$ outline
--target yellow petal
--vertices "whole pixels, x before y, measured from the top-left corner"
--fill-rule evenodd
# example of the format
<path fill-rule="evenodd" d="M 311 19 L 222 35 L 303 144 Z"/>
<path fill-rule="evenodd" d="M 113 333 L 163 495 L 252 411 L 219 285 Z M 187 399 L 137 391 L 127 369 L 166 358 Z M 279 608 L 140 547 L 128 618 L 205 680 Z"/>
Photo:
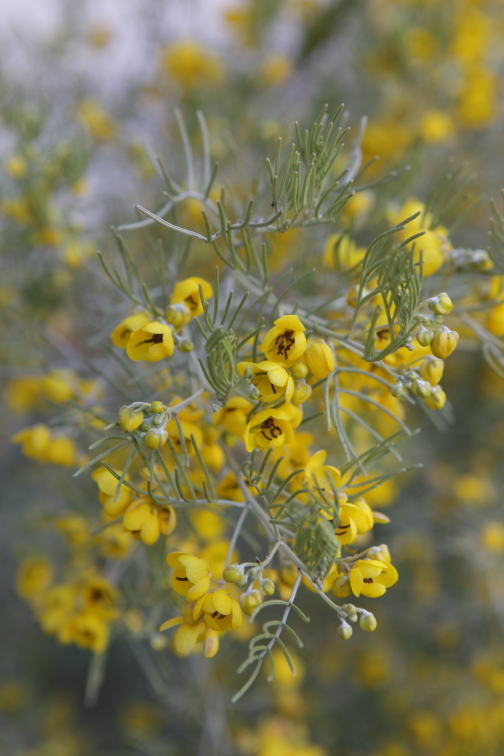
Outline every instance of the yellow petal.
<path fill-rule="evenodd" d="M 159 628 L 159 632 L 169 629 L 182 623 L 184 619 L 180 616 L 181 617 L 175 617 L 163 623 Z"/>

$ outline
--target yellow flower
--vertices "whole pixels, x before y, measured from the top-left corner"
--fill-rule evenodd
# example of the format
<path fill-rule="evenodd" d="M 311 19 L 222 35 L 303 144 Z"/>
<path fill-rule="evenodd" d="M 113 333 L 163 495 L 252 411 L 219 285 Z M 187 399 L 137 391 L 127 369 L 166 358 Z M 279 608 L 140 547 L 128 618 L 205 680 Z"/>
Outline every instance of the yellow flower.
<path fill-rule="evenodd" d="M 265 409 L 254 416 L 247 426 L 244 436 L 245 449 L 250 452 L 257 447 L 265 449 L 278 447 L 286 443 L 292 443 L 294 436 L 292 427 L 288 413 L 281 409 Z"/>
<path fill-rule="evenodd" d="M 16 575 L 15 586 L 17 593 L 26 601 L 35 606 L 40 603 L 52 583 L 54 576 L 54 570 L 50 561 L 43 557 L 28 557 L 22 561 Z"/>
<path fill-rule="evenodd" d="M 293 71 L 293 65 L 291 60 L 286 56 L 279 54 L 271 54 L 266 57 L 262 66 L 262 79 L 267 86 L 276 86 L 284 84 L 291 76 Z"/>
<path fill-rule="evenodd" d="M 98 103 L 91 99 L 86 98 L 79 101 L 76 108 L 76 114 L 79 121 L 88 131 L 92 138 L 102 141 L 107 141 L 112 139 L 116 133 L 116 124 L 110 115 L 104 111 Z"/>
<path fill-rule="evenodd" d="M 174 350 L 174 343 L 171 328 L 156 321 L 152 321 L 141 326 L 131 333 L 126 349 L 128 357 L 134 361 L 139 361 L 156 362 L 172 355 Z"/>
<path fill-rule="evenodd" d="M 311 373 L 318 379 L 326 378 L 334 369 L 335 365 L 335 360 L 333 352 L 323 339 L 318 339 L 316 342 L 309 344 L 306 350 L 305 357 L 306 363 Z"/>
<path fill-rule="evenodd" d="M 5 398 L 8 408 L 20 414 L 24 414 L 36 406 L 40 398 L 41 392 L 41 382 L 40 378 L 21 377 L 12 379 L 8 384 L 5 393 Z"/>
<path fill-rule="evenodd" d="M 447 255 L 451 252 L 452 247 L 447 237 L 447 230 L 441 226 L 431 229 L 432 218 L 431 214 L 425 212 L 425 204 L 411 197 L 402 206 L 399 210 L 389 213 L 389 221 L 395 225 L 418 212 L 421 212 L 415 219 L 406 224 L 405 228 L 397 235 L 404 240 L 421 231 L 425 232 L 423 236 L 419 237 L 414 241 L 415 247 L 414 261 L 419 262 L 421 257 L 423 261 L 423 271 L 425 276 L 431 276 L 441 268 Z"/>
<path fill-rule="evenodd" d="M 452 119 L 448 113 L 437 110 L 428 110 L 422 117 L 420 125 L 420 133 L 427 143 L 441 143 L 447 140 L 454 132 L 454 125 Z"/>
<path fill-rule="evenodd" d="M 219 642 L 218 635 L 216 631 L 206 626 L 203 620 L 194 621 L 190 612 L 190 608 L 185 601 L 186 607 L 182 606 L 183 616 L 173 618 L 162 624 L 158 630 L 163 631 L 179 625 L 174 640 L 174 646 L 176 654 L 183 657 L 190 654 L 198 643 L 204 642 L 204 650 L 206 658 L 212 658 L 218 652 L 219 646 Z"/>
<path fill-rule="evenodd" d="M 184 415 L 180 412 L 179 416 L 180 420 L 180 426 L 185 444 L 187 453 L 190 456 L 195 454 L 191 437 L 193 437 L 199 449 L 203 442 L 203 433 L 200 427 L 193 423 L 183 420 Z M 178 426 L 174 418 L 165 426 L 172 443 L 178 453 L 183 455 L 182 446 Z"/>
<path fill-rule="evenodd" d="M 124 349 L 126 349 L 131 334 L 139 328 L 149 322 L 150 318 L 146 313 L 141 312 L 133 315 L 129 316 L 119 323 L 112 333 L 110 337 L 114 346 Z"/>
<path fill-rule="evenodd" d="M 199 287 L 201 287 L 205 301 L 208 301 L 213 295 L 213 290 L 210 284 L 202 278 L 196 277 L 192 277 L 176 283 L 170 299 L 170 303 L 172 307 L 176 305 L 183 305 L 186 315 L 180 324 L 174 321 L 173 323 L 176 328 L 182 327 L 193 317 L 200 316 L 203 312 L 203 306 L 200 295 Z"/>
<path fill-rule="evenodd" d="M 99 499 L 103 506 L 106 513 L 111 517 L 116 517 L 124 512 L 130 503 L 132 494 L 132 490 L 125 485 L 121 486 L 117 500 L 114 500 L 118 483 L 118 479 L 110 472 L 106 468 L 102 467 L 95 470 L 91 475 L 92 479 L 97 483 L 99 490 Z M 127 474 L 124 480 L 129 481 L 129 477 Z"/>
<path fill-rule="evenodd" d="M 87 648 L 91 650 L 95 653 L 100 653 L 104 651 L 108 644 L 110 632 L 108 623 L 105 621 L 94 612 L 86 611 L 88 612 L 80 612 L 71 617 L 62 627 L 58 635 L 60 642 L 64 644 L 68 644 L 73 643 L 82 648 Z"/>
<path fill-rule="evenodd" d="M 253 371 L 254 375 L 252 382 L 260 392 L 260 399 L 264 402 L 274 402 L 280 399 L 290 402 L 294 392 L 294 380 L 289 374 L 284 366 L 272 361 L 263 361 L 259 363 L 245 362 L 238 363 L 237 370 L 242 377 L 247 370 Z"/>
<path fill-rule="evenodd" d="M 247 415 L 252 410 L 253 404 L 243 397 L 233 397 L 227 402 L 225 406 L 218 411 L 214 417 L 214 424 L 222 423 L 228 432 L 237 436 L 243 436 L 247 426 Z"/>
<path fill-rule="evenodd" d="M 202 597 L 208 590 L 210 585 L 209 566 L 207 561 L 182 552 L 172 552 L 166 557 L 168 565 L 174 569 L 171 580 L 172 586 L 176 593 L 182 596 L 186 597 L 187 601 L 193 601 Z"/>
<path fill-rule="evenodd" d="M 164 48 L 161 58 L 161 67 L 167 73 L 184 88 L 189 88 L 209 82 L 218 82 L 223 78 L 224 72 L 223 64 L 218 57 L 193 40 L 186 40 L 182 39 Z"/>
<path fill-rule="evenodd" d="M 486 327 L 489 332 L 496 336 L 500 337 L 504 336 L 504 304 L 500 304 L 489 311 L 486 321 Z"/>
<path fill-rule="evenodd" d="M 397 570 L 390 564 L 378 560 L 370 559 L 364 559 L 356 561 L 349 573 L 349 577 L 351 589 L 355 596 L 359 597 L 361 594 L 368 597 L 378 597 L 384 594 L 387 588 L 395 584 L 398 578 Z"/>
<path fill-rule="evenodd" d="M 337 540 L 342 544 L 350 544 L 354 542 L 357 535 L 361 535 L 366 533 L 373 528 L 374 522 L 374 518 L 372 510 L 363 498 L 361 496 L 352 503 L 342 500 L 340 503 L 340 514 L 338 526 L 336 533 Z"/>
<path fill-rule="evenodd" d="M 242 623 L 242 612 L 239 603 L 222 589 L 218 589 L 202 596 L 196 601 L 193 611 L 193 618 L 196 620 L 203 616 L 206 626 L 216 631 L 221 631 L 229 629 L 230 627 L 234 630 L 238 629 Z"/>
<path fill-rule="evenodd" d="M 130 504 L 124 515 L 123 522 L 123 527 L 132 534 L 134 538 L 140 539 L 147 545 L 151 545 L 157 542 L 160 535 L 169 535 L 175 529 L 177 522 L 175 510 L 170 506 L 163 507 L 159 506 L 146 497 L 141 497 Z"/>
<path fill-rule="evenodd" d="M 41 381 L 41 389 L 44 395 L 50 400 L 56 403 L 61 404 L 69 400 L 74 396 L 77 383 L 77 378 L 73 372 L 68 370 L 61 370 L 45 375 Z"/>
<path fill-rule="evenodd" d="M 17 443 L 21 444 L 21 449 L 23 454 L 28 457 L 34 459 L 39 462 L 44 462 L 48 461 L 48 453 L 51 440 L 50 429 L 44 424 L 38 424 L 38 425 L 24 429 L 15 434 L 11 439 L 12 443 Z"/>
<path fill-rule="evenodd" d="M 288 315 L 280 318 L 275 321 L 275 327 L 269 330 L 263 340 L 261 347 L 261 351 L 266 355 L 267 359 L 276 362 L 281 363 L 287 367 L 292 365 L 303 356 L 306 349 L 306 338 L 304 334 L 305 328 L 299 319 L 296 315 Z"/>
<path fill-rule="evenodd" d="M 468 71 L 464 78 L 464 85 L 460 94 L 457 112 L 457 119 L 468 128 L 479 129 L 488 126 L 496 116 L 498 101 L 498 90 L 499 80 L 494 72 L 484 67 L 476 66 Z"/>
<path fill-rule="evenodd" d="M 355 268 L 361 263 L 364 257 L 366 250 L 365 248 L 357 247 L 354 241 L 348 235 L 334 234 L 328 237 L 324 246 L 322 256 L 324 265 L 330 269 L 345 272 L 352 271 L 352 274 L 356 274 Z"/>

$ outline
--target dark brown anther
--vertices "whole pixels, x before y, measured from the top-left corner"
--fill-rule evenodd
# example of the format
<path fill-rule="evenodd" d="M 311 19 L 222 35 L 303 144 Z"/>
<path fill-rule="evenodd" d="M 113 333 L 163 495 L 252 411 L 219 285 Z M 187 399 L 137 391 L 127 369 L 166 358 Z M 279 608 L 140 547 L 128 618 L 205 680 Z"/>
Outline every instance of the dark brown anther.
<path fill-rule="evenodd" d="M 177 580 L 182 582 L 183 581 L 189 581 L 189 578 L 185 577 L 176 577 Z"/>
<path fill-rule="evenodd" d="M 262 423 L 262 429 L 261 433 L 267 440 L 271 441 L 277 438 L 281 435 L 282 431 L 280 427 L 276 426 L 273 418 L 270 417 Z M 271 433 L 271 437 L 267 435 L 265 431 L 269 431 Z"/>
<path fill-rule="evenodd" d="M 363 581 L 364 583 L 371 584 L 374 582 L 372 578 L 364 578 Z"/>

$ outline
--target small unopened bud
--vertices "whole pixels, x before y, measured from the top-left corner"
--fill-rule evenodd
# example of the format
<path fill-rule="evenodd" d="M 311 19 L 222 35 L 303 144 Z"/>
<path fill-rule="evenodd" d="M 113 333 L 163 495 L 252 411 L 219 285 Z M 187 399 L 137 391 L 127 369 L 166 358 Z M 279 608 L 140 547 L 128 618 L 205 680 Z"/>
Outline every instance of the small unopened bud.
<path fill-rule="evenodd" d="M 249 366 L 245 368 L 243 375 L 244 378 L 249 381 L 253 379 L 255 375 L 255 373 L 252 367 Z"/>
<path fill-rule="evenodd" d="M 243 594 L 240 598 L 241 607 L 244 613 L 248 615 L 252 615 L 254 611 L 262 602 L 262 598 L 261 593 L 257 590 L 253 590 L 252 592 Z"/>
<path fill-rule="evenodd" d="M 437 357 L 444 360 L 453 352 L 457 344 L 460 335 L 457 332 L 448 330 L 443 330 L 436 333 L 430 347 L 433 354 Z"/>
<path fill-rule="evenodd" d="M 362 630 L 366 632 L 374 632 L 377 627 L 377 621 L 375 617 L 371 612 L 367 614 L 361 614 L 359 621 L 359 625 Z"/>
<path fill-rule="evenodd" d="M 221 439 L 225 445 L 231 447 L 235 445 L 237 441 L 237 436 L 228 432 L 226 432 L 222 434 Z"/>
<path fill-rule="evenodd" d="M 353 632 L 352 627 L 345 622 L 343 622 L 338 629 L 338 634 L 341 639 L 345 640 L 349 640 L 352 636 Z"/>
<path fill-rule="evenodd" d="M 442 377 L 444 368 L 444 361 L 433 356 L 427 356 L 422 362 L 420 366 L 420 374 L 423 379 L 431 384 L 431 386 L 436 386 L 440 381 Z"/>
<path fill-rule="evenodd" d="M 177 343 L 177 347 L 180 352 L 185 353 L 191 352 L 194 348 L 194 344 L 188 339 L 183 338 L 185 339 L 183 339 Z"/>
<path fill-rule="evenodd" d="M 435 335 L 433 331 L 430 331 L 422 327 L 418 332 L 416 336 L 418 342 L 421 346 L 425 347 L 429 346 L 433 339 Z"/>
<path fill-rule="evenodd" d="M 440 314 L 436 314 L 432 316 L 432 320 L 431 318 L 433 324 L 440 325 L 443 323 L 443 316 Z"/>
<path fill-rule="evenodd" d="M 191 317 L 187 308 L 182 304 L 175 305 L 170 305 L 166 311 L 166 321 L 176 329 L 174 330 L 180 331 L 189 321 Z"/>
<path fill-rule="evenodd" d="M 128 406 L 122 406 L 119 411 L 119 425 L 124 432 L 133 431 L 140 427 L 143 421 L 143 413 L 140 411 L 136 412 Z"/>
<path fill-rule="evenodd" d="M 270 596 L 275 593 L 275 586 L 272 580 L 265 578 L 260 581 L 260 589 L 265 595 Z"/>
<path fill-rule="evenodd" d="M 309 370 L 316 378 L 321 379 L 325 378 L 334 370 L 335 362 L 334 355 L 331 349 L 324 340 L 320 339 L 308 346 L 305 353 L 305 360 Z"/>
<path fill-rule="evenodd" d="M 148 448 L 152 450 L 155 450 L 163 446 L 166 442 L 168 438 L 168 434 L 166 430 L 161 428 L 152 428 L 147 431 L 145 438 L 145 442 Z"/>
<path fill-rule="evenodd" d="M 432 388 L 430 383 L 426 381 L 420 379 L 415 382 L 413 389 L 415 395 L 421 398 L 426 398 L 430 396 Z"/>
<path fill-rule="evenodd" d="M 432 299 L 428 306 L 431 311 L 438 315 L 443 315 L 447 314 L 451 312 L 453 308 L 453 304 L 449 296 L 444 292 L 442 292 L 437 296 Z"/>
<path fill-rule="evenodd" d="M 293 404 L 300 405 L 310 397 L 312 393 L 312 388 L 303 380 L 299 380 L 295 382 L 294 392 L 291 400 Z"/>
<path fill-rule="evenodd" d="M 398 398 L 402 396 L 404 388 L 403 383 L 399 381 L 391 390 L 391 394 L 394 398 Z"/>
<path fill-rule="evenodd" d="M 243 567 L 237 563 L 233 563 L 224 569 L 223 573 L 223 577 L 227 582 L 234 583 L 238 583 L 243 581 L 245 575 Z"/>
<path fill-rule="evenodd" d="M 432 388 L 432 391 L 430 396 L 424 399 L 424 403 L 429 409 L 436 410 L 441 410 L 444 406 L 446 402 L 446 395 L 441 386 L 437 385 Z"/>
<path fill-rule="evenodd" d="M 153 414 L 161 414 L 165 411 L 165 407 L 161 401 L 153 401 L 150 406 L 149 408 L 149 412 Z"/>
<path fill-rule="evenodd" d="M 259 390 L 255 385 L 251 384 L 250 385 L 248 391 L 247 391 L 249 398 L 255 401 L 259 400 L 261 395 Z"/>
<path fill-rule="evenodd" d="M 302 358 L 301 360 L 294 364 L 291 368 L 291 372 L 295 380 L 301 380 L 305 378 L 308 373 L 308 368 L 306 364 Z"/>
<path fill-rule="evenodd" d="M 332 586 L 332 591 L 334 595 L 338 598 L 344 598 L 351 594 L 351 588 L 349 578 L 346 576 L 338 576 L 335 580 Z"/>
<path fill-rule="evenodd" d="M 147 432 L 151 426 L 151 418 L 144 418 L 139 428 L 142 432 Z"/>

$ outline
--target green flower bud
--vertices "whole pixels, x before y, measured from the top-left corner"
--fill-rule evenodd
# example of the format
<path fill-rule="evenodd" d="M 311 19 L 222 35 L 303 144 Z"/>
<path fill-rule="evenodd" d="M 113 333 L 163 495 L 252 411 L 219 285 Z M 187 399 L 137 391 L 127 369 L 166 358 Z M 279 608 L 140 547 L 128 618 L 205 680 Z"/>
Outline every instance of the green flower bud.
<path fill-rule="evenodd" d="M 359 621 L 359 625 L 362 630 L 366 632 L 374 632 L 377 627 L 377 620 L 373 614 L 369 613 L 370 614 L 361 614 Z"/>
<path fill-rule="evenodd" d="M 250 384 L 249 388 L 247 393 L 248 393 L 249 398 L 255 401 L 259 400 L 261 395 L 259 390 L 255 385 L 251 384 Z"/>
<path fill-rule="evenodd" d="M 414 393 L 419 397 L 424 399 L 430 396 L 432 388 L 430 384 L 426 381 L 420 379 L 415 382 L 413 389 Z"/>
<path fill-rule="evenodd" d="M 434 332 L 427 330 L 423 326 L 419 332 L 416 335 L 417 340 L 420 345 L 424 347 L 429 346 L 432 341 L 434 337 Z"/>
<path fill-rule="evenodd" d="M 161 401 L 153 401 L 150 406 L 148 411 L 152 414 L 161 414 L 165 411 L 165 407 Z"/>
<path fill-rule="evenodd" d="M 453 304 L 449 296 L 444 292 L 433 298 L 429 304 L 429 309 L 438 315 L 443 315 L 447 314 L 451 312 L 453 308 Z"/>
<path fill-rule="evenodd" d="M 194 344 L 189 340 L 185 338 L 178 342 L 177 347 L 180 352 L 185 353 L 191 352 L 194 348 Z"/>
<path fill-rule="evenodd" d="M 249 381 L 253 379 L 255 375 L 255 371 L 249 366 L 245 368 L 243 375 L 244 378 Z"/>
<path fill-rule="evenodd" d="M 396 398 L 397 398 L 401 397 L 403 393 L 404 387 L 402 382 L 398 382 L 391 390 L 391 395 Z"/>
<path fill-rule="evenodd" d="M 166 442 L 168 438 L 168 432 L 164 429 L 151 428 L 147 432 L 145 438 L 145 442 L 148 448 L 152 450 L 155 450 L 163 446 Z"/>
<path fill-rule="evenodd" d="M 243 567 L 238 564 L 234 563 L 227 566 L 223 572 L 223 577 L 227 582 L 234 583 L 238 583 L 243 581 L 245 575 Z"/>
<path fill-rule="evenodd" d="M 300 405 L 310 397 L 312 393 L 312 388 L 303 380 L 295 381 L 295 386 L 293 395 L 291 400 L 294 405 Z"/>
<path fill-rule="evenodd" d="M 275 585 L 271 579 L 265 578 L 260 581 L 260 589 L 265 595 L 270 596 L 275 593 Z"/>
<path fill-rule="evenodd" d="M 344 624 L 341 624 L 337 631 L 340 638 L 344 640 L 349 640 L 351 637 L 353 633 L 352 627 L 345 622 Z"/>
<path fill-rule="evenodd" d="M 261 594 L 258 590 L 254 590 L 249 593 L 242 594 L 240 601 L 241 607 L 244 613 L 248 615 L 252 615 L 254 611 L 262 602 L 262 598 Z"/>
<path fill-rule="evenodd" d="M 291 368 L 291 372 L 295 380 L 301 380 L 305 378 L 308 373 L 308 368 L 305 362 L 301 358 L 301 360 L 294 364 Z"/>

